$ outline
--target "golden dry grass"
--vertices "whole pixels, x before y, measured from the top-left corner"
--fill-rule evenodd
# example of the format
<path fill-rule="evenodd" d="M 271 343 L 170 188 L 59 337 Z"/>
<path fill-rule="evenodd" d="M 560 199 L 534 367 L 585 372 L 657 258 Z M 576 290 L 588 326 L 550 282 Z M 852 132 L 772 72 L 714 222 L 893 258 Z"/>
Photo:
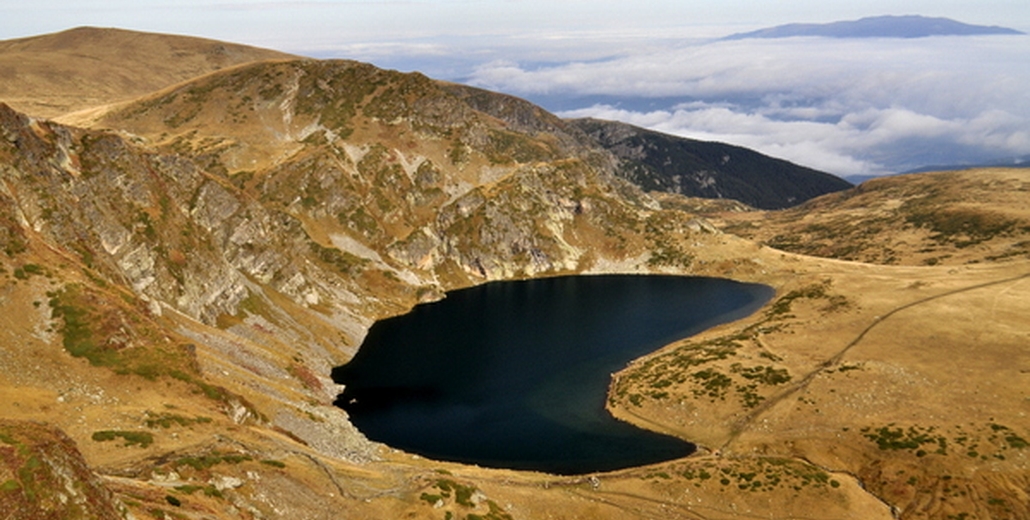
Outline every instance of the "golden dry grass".
<path fill-rule="evenodd" d="M 216 70 L 247 62 L 295 57 L 281 52 L 197 38 L 103 28 L 81 27 L 57 33 L 0 42 L 0 100 L 19 110 L 36 117 L 52 118 L 66 113 L 134 98 Z"/>
<path fill-rule="evenodd" d="M 1030 169 L 976 169 L 965 171 L 925 173 L 873 179 L 853 189 L 821 197 L 795 208 L 780 211 L 724 212 L 718 215 L 725 230 L 785 250 L 803 254 L 882 264 L 905 265 L 959 265 L 1030 257 Z"/>

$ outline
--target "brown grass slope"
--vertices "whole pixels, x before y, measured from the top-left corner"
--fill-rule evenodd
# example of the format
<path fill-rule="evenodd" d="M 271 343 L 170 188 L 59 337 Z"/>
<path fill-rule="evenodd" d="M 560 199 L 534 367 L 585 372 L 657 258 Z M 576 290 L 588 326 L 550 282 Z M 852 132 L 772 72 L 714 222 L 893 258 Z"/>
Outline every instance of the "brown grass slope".
<path fill-rule="evenodd" d="M 80 27 L 56 33 L 26 38 L 0 41 L 0 100 L 19 110 L 34 116 L 51 118 L 69 112 L 129 99 L 220 69 L 247 62 L 296 57 L 282 52 L 198 38 L 106 28 Z"/>
<path fill-rule="evenodd" d="M 818 198 L 798 207 L 781 211 L 724 213 L 720 215 L 725 231 L 762 242 L 775 248 L 796 253 L 838 259 L 891 265 L 958 265 L 1030 257 L 1030 173 L 1024 170 L 995 168 L 913 174 L 874 179 L 852 189 Z"/>
<path fill-rule="evenodd" d="M 231 172 L 261 170 L 289 159 L 305 146 L 319 142 L 356 144 L 373 140 L 406 141 L 407 148 L 423 147 L 428 137 L 443 144 L 448 160 L 463 170 L 478 172 L 483 165 L 476 155 L 483 155 L 489 165 L 504 167 L 516 163 L 524 164 L 567 156 L 590 158 L 593 164 L 613 169 L 615 160 L 578 130 L 543 109 L 515 97 L 433 80 L 418 73 L 405 74 L 350 60 L 299 60 L 246 64 L 178 84 L 127 102 L 62 120 L 73 124 L 131 132 L 161 146 L 190 147 L 195 151 L 218 156 Z M 407 120 L 411 131 L 401 130 Z"/>

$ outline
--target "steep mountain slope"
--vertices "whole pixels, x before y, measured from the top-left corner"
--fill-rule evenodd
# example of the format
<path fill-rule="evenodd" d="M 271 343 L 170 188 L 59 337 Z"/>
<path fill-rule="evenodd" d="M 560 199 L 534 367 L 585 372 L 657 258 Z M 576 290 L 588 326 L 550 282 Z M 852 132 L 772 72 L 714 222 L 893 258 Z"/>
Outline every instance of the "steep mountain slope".
<path fill-rule="evenodd" d="M 104 28 L 81 27 L 57 33 L 0 42 L 0 100 L 17 109 L 38 117 L 54 117 L 64 113 L 137 97 L 164 87 L 229 66 L 260 60 L 296 58 L 286 53 L 205 39 Z"/>
<path fill-rule="evenodd" d="M 975 35 L 1012 35 L 1025 34 L 1017 30 L 996 26 L 971 25 L 946 18 L 908 15 L 906 16 L 885 16 L 869 17 L 851 21 L 842 21 L 823 24 L 797 23 L 778 26 L 751 32 L 736 34 L 723 38 L 727 40 L 753 38 L 784 38 L 804 36 L 812 36 L 836 38 L 915 38 L 950 35 L 964 36 Z"/>
<path fill-rule="evenodd" d="M 254 198 L 294 213 L 328 236 L 344 236 L 367 247 L 387 249 L 394 260 L 432 270 L 449 258 L 458 261 L 461 271 L 489 278 L 575 269 L 587 248 L 561 229 L 549 229 L 548 217 L 557 210 L 573 225 L 605 226 L 625 212 L 622 201 L 656 209 L 656 204 L 627 183 L 594 167 L 597 153 L 546 131 L 527 135 L 474 108 L 422 75 L 394 73 L 356 62 L 310 60 L 249 65 L 208 76 L 108 112 L 93 126 L 123 129 L 146 138 L 168 152 L 195 155 L 211 173 L 217 173 Z M 507 190 L 544 182 L 549 192 L 532 194 L 542 199 L 519 203 L 521 215 L 513 219 L 496 215 L 493 206 L 508 197 Z M 476 238 L 503 249 L 479 254 L 477 243 L 459 247 L 470 235 L 449 231 L 473 218 L 487 220 L 489 231 Z M 621 238 L 589 243 L 592 250 L 625 247 Z M 620 204 L 612 206 L 607 193 L 620 194 Z"/>
<path fill-rule="evenodd" d="M 571 125 L 585 132 L 620 159 L 619 175 L 647 190 L 663 191 L 695 197 L 734 199 L 761 209 L 778 209 L 793 206 L 817 196 L 846 189 L 852 185 L 838 177 L 778 159 L 769 157 L 745 148 L 720 143 L 691 140 L 647 130 L 622 123 L 590 119 L 569 120 Z"/>
<path fill-rule="evenodd" d="M 909 265 L 959 265 L 1030 257 L 1030 209 L 1027 204 L 1030 187 L 1030 169 L 976 169 L 963 171 L 911 174 L 874 179 L 852 189 L 818 198 L 800 206 L 777 212 L 724 213 L 726 231 L 762 242 L 776 248 L 802 254 L 874 263 Z"/>

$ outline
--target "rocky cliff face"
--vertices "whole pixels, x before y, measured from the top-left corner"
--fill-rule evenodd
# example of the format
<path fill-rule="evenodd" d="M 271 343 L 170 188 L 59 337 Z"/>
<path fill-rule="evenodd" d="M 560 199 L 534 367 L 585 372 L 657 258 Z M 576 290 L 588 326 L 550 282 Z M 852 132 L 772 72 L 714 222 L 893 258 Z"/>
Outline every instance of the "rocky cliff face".
<path fill-rule="evenodd" d="M 417 74 L 398 74 L 351 62 L 300 61 L 258 64 L 209 76 L 108 113 L 88 131 L 37 120 L 0 107 L 7 243 L 16 249 L 28 235 L 65 254 L 106 281 L 127 286 L 157 313 L 166 306 L 209 325 L 239 313 L 244 302 L 276 293 L 305 309 L 321 305 L 346 316 L 359 301 L 364 320 L 399 311 L 421 295 L 493 279 L 582 271 L 598 260 L 628 263 L 630 270 L 661 264 L 649 256 L 663 237 L 642 228 L 659 205 L 634 187 L 609 173 L 605 154 L 581 145 L 575 132 L 565 132 L 561 120 L 532 112 L 500 119 L 467 103 L 468 93 L 457 94 Z M 527 110 L 523 101 L 502 98 L 488 108 L 502 116 Z M 381 302 L 382 287 L 392 295 L 408 295 L 391 302 Z"/>
<path fill-rule="evenodd" d="M 572 227 L 582 226 L 612 234 L 636 234 L 632 226 L 592 212 L 627 213 L 635 220 L 658 205 L 612 172 L 612 158 L 603 151 L 583 144 L 584 135 L 522 100 L 500 96 L 488 102 L 487 95 L 437 83 L 417 74 L 399 74 L 352 62 L 299 61 L 256 65 L 229 71 L 162 93 L 103 116 L 94 126 L 120 128 L 136 133 L 165 153 L 192 152 L 209 174 L 266 207 L 303 221 L 307 233 L 323 246 L 343 245 L 349 262 L 403 271 L 405 280 L 433 280 L 441 265 L 453 265 L 468 281 L 576 270 L 585 250 L 606 246 L 572 239 Z M 197 224 L 210 231 L 210 221 L 221 221 L 237 210 L 216 183 L 208 183 L 191 201 L 188 210 L 202 218 Z M 590 198 L 607 199 L 593 204 Z"/>

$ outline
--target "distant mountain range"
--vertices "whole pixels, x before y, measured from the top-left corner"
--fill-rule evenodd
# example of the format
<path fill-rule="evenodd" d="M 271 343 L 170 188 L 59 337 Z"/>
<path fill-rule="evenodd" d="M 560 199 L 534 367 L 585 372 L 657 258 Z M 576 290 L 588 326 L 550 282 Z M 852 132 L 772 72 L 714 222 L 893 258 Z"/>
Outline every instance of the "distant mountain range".
<path fill-rule="evenodd" d="M 851 21 L 842 21 L 824 24 L 796 23 L 777 26 L 750 32 L 733 34 L 722 39 L 733 40 L 755 38 L 783 38 L 805 36 L 836 38 L 917 38 L 934 36 L 1002 35 L 1026 34 L 1013 29 L 996 26 L 971 25 L 945 18 L 908 15 L 906 16 L 885 16 L 869 17 Z"/>
<path fill-rule="evenodd" d="M 857 185 L 874 178 L 905 174 L 948 171 L 953 171 L 973 169 L 994 168 L 1030 168 L 1030 155 L 1023 155 L 1025 156 L 1003 158 L 981 162 L 964 164 L 942 164 L 925 166 L 887 175 L 857 175 L 845 176 L 844 179 L 853 184 Z"/>

